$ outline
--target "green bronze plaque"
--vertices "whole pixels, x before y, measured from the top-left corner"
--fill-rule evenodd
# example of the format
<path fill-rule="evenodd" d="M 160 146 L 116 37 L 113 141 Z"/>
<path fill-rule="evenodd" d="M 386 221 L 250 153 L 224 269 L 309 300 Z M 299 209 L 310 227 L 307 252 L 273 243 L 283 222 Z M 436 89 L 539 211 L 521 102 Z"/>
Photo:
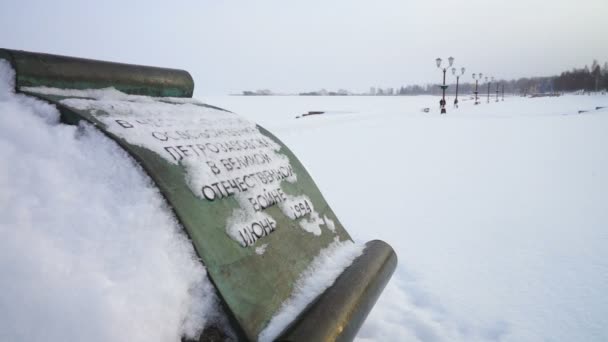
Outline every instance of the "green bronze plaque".
<path fill-rule="evenodd" d="M 154 98 L 107 91 L 75 91 L 22 87 L 21 91 L 57 104 L 65 122 L 74 123 L 82 120 L 94 125 L 126 150 L 147 172 L 156 184 L 190 237 L 220 295 L 248 338 L 254 340 L 292 292 L 295 282 L 317 254 L 335 240 L 351 239 L 302 165 L 286 146 L 266 130 L 234 114 L 189 98 Z"/>

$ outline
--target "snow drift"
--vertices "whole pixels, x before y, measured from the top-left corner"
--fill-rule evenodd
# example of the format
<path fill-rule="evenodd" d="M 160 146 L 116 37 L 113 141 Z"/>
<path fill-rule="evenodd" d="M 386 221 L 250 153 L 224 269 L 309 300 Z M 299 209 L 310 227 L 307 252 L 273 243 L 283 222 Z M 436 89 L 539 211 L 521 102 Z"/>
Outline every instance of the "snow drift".
<path fill-rule="evenodd" d="M 217 311 L 215 293 L 191 245 L 155 187 L 138 165 L 121 149 L 91 126 L 84 124 L 77 127 L 60 124 L 58 110 L 45 103 L 13 92 L 14 73 L 6 61 L 0 60 L 0 197 L 0 341 L 179 341 L 181 336 L 196 337 Z"/>

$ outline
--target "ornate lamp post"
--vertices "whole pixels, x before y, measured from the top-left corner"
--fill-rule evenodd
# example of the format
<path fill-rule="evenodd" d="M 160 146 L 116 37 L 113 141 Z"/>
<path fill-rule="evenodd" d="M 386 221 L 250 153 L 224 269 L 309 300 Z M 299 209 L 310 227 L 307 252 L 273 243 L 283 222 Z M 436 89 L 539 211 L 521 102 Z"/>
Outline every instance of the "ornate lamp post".
<path fill-rule="evenodd" d="M 442 114 L 446 114 L 447 112 L 445 107 L 446 103 L 445 98 L 445 92 L 448 87 L 445 83 L 445 77 L 447 69 L 453 65 L 454 60 L 453 56 L 448 58 L 449 65 L 446 69 L 441 67 L 442 59 L 437 57 L 436 61 L 437 67 L 441 70 L 442 68 L 443 74 L 443 85 L 439 86 L 442 90 L 442 100 L 440 100 L 441 115 Z"/>
<path fill-rule="evenodd" d="M 456 68 L 452 68 L 452 72 L 456 77 L 457 78 L 456 91 L 454 103 L 455 108 L 458 108 L 458 97 L 459 81 L 459 77 L 465 74 L 465 68 L 463 67 L 461 68 L 461 72 L 460 74 L 456 74 Z"/>
<path fill-rule="evenodd" d="M 478 74 L 474 73 L 473 72 L 472 77 L 475 81 L 475 90 L 474 92 L 475 96 L 475 100 L 474 104 L 477 105 L 479 104 L 478 97 L 479 92 L 478 91 L 478 81 L 482 79 L 483 74 L 481 73 Z"/>
<path fill-rule="evenodd" d="M 499 84 L 497 81 L 496 86 L 496 101 L 494 102 L 499 102 Z"/>
<path fill-rule="evenodd" d="M 485 80 L 487 83 L 487 103 L 491 102 L 490 101 L 490 86 L 492 81 L 494 81 L 494 77 L 491 77 L 489 82 L 488 83 L 488 78 L 486 75 Z"/>

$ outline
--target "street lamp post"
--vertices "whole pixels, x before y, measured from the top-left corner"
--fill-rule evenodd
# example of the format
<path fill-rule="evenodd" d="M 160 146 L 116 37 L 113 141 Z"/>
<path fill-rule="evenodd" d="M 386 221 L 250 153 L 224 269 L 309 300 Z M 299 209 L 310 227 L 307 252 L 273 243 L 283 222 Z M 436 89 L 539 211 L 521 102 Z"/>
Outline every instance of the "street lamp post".
<path fill-rule="evenodd" d="M 497 81 L 496 86 L 496 101 L 494 102 L 499 102 L 499 84 Z"/>
<path fill-rule="evenodd" d="M 449 57 L 448 60 L 449 66 L 445 68 L 441 68 L 442 59 L 437 57 L 436 62 L 438 68 L 443 71 L 443 83 L 440 87 L 442 90 L 442 100 L 440 100 L 441 115 L 442 114 L 446 114 L 447 112 L 445 107 L 446 103 L 445 98 L 445 92 L 448 87 L 445 82 L 447 68 L 451 67 L 453 65 L 454 59 L 453 57 Z"/>
<path fill-rule="evenodd" d="M 458 97 L 459 81 L 459 77 L 465 74 L 465 68 L 463 67 L 461 68 L 461 72 L 460 74 L 456 74 L 456 68 L 452 68 L 452 72 L 456 77 L 457 78 L 456 91 L 454 103 L 454 107 L 457 108 L 458 108 Z"/>
<path fill-rule="evenodd" d="M 475 96 L 475 100 L 474 104 L 477 105 L 479 104 L 478 97 L 479 92 L 478 91 L 478 81 L 482 79 L 483 74 L 481 73 L 478 74 L 474 73 L 473 72 L 472 77 L 475 81 L 475 90 L 474 92 Z"/>
<path fill-rule="evenodd" d="M 491 82 L 495 79 L 492 77 L 491 76 L 490 81 L 488 81 L 488 77 L 486 75 L 485 80 L 487 83 L 487 103 L 491 102 L 490 101 L 490 88 Z"/>

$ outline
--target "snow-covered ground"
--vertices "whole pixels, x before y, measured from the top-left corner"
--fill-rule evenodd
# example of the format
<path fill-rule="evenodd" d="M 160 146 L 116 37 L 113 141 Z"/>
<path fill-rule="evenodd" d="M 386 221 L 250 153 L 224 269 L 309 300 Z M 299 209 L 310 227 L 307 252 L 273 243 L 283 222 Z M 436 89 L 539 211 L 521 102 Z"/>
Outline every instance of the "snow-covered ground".
<path fill-rule="evenodd" d="M 504 102 L 474 105 L 466 97 L 457 111 L 448 106 L 448 115 L 439 116 L 436 97 L 226 97 L 201 98 L 206 102 L 234 111 L 261 124 L 282 139 L 297 155 L 312 175 L 339 218 L 355 239 L 361 242 L 376 238 L 389 242 L 397 251 L 399 263 L 396 273 L 360 332 L 359 339 L 372 341 L 493 341 L 608 341 L 608 127 L 608 109 L 594 110 L 598 106 L 608 106 L 608 95 L 531 99 L 508 96 Z M 298 119 L 294 117 L 309 111 L 329 111 L 325 114 Z M 431 113 L 422 113 L 422 107 L 431 107 Z"/>
<path fill-rule="evenodd" d="M 398 269 L 357 337 L 363 341 L 494 341 L 608 341 L 608 206 L 605 201 L 608 193 L 608 108 L 608 95 L 529 99 L 509 97 L 504 102 L 476 105 L 464 97 L 460 108 L 439 116 L 436 97 L 230 97 L 202 98 L 205 102 L 232 110 L 263 125 L 285 142 L 307 167 L 341 221 L 358 243 L 379 237 L 393 245 L 400 258 Z M 206 322 L 216 320 L 216 298 L 194 253 L 151 181 L 123 151 L 89 125 L 67 126 L 58 123 L 58 111 L 47 104 L 12 92 L 12 75 L 7 63 L 0 63 L 0 266 L 0 340 L 176 341 L 183 335 L 195 336 Z M 307 111 L 326 111 L 326 114 L 294 119 Z M 420 111 L 431 106 L 430 114 Z"/>

